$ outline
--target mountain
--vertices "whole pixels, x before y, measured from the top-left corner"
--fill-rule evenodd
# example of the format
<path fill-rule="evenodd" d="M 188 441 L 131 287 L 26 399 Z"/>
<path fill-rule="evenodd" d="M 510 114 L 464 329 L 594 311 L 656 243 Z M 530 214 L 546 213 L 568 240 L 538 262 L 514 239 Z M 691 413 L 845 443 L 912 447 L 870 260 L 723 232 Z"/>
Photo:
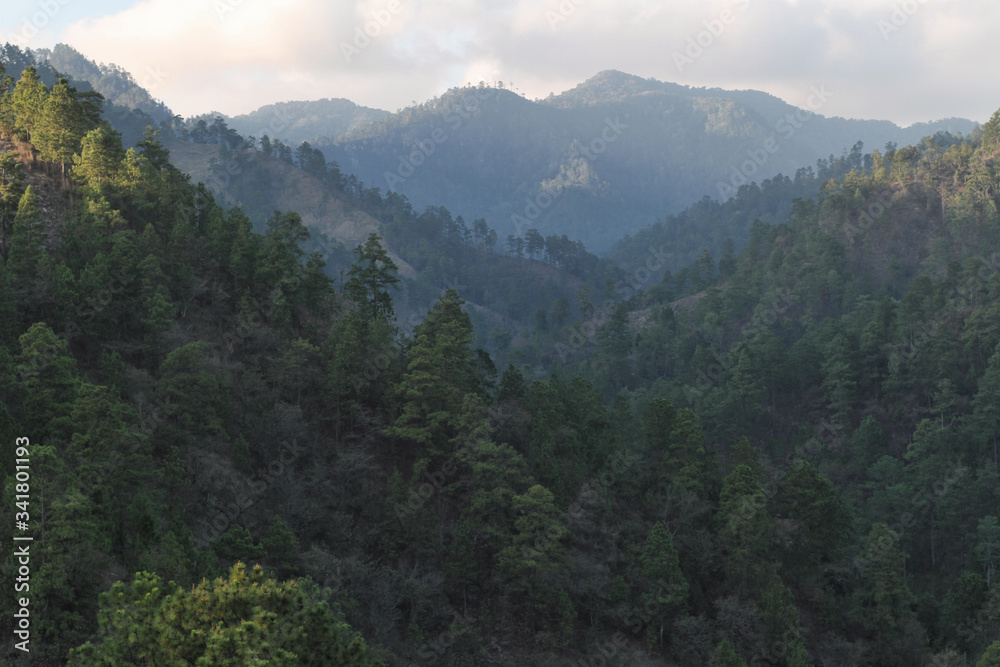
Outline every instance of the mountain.
<path fill-rule="evenodd" d="M 7 43 L 0 46 L 0 63 L 16 82 L 27 67 L 35 67 L 40 80 L 47 86 L 52 86 L 61 78 L 65 78 L 80 92 L 96 91 L 104 95 L 103 116 L 120 133 L 126 146 L 133 146 L 142 139 L 146 126 L 173 123 L 173 112 L 161 102 L 153 98 L 129 73 L 114 65 L 99 65 L 68 46 L 60 44 L 51 49 L 23 49 L 13 44 Z M 155 83 L 156 72 L 152 72 L 146 84 Z"/>
<path fill-rule="evenodd" d="M 507 90 L 486 87 L 454 89 L 421 105 L 408 108 L 333 139 L 315 141 L 328 158 L 369 185 L 401 192 L 417 207 L 442 204 L 467 217 L 482 217 L 502 235 L 523 234 L 528 227 L 581 240 L 592 250 L 603 251 L 620 238 L 680 210 L 703 197 L 728 198 L 746 181 L 762 181 L 779 173 L 791 174 L 821 158 L 843 155 L 860 140 L 871 150 L 892 141 L 902 146 L 938 132 L 969 133 L 977 126 L 973 121 L 954 119 L 901 128 L 889 122 L 828 118 L 798 108 L 764 92 L 690 88 L 608 70 L 559 95 L 533 102 Z M 811 100 L 817 104 L 831 93 L 818 89 Z"/>
<path fill-rule="evenodd" d="M 283 102 L 264 106 L 250 113 L 231 117 L 220 114 L 226 121 L 228 126 L 244 136 L 262 137 L 266 134 L 272 139 L 279 139 L 294 146 L 304 141 L 314 141 L 320 138 L 336 137 L 352 131 L 361 126 L 379 121 L 390 113 L 386 111 L 360 106 L 346 99 L 321 99 L 313 101 Z"/>
<path fill-rule="evenodd" d="M 116 106 L 141 110 L 157 123 L 171 119 L 174 114 L 163 102 L 153 98 L 147 89 L 154 88 L 160 81 L 163 74 L 152 68 L 141 74 L 143 78 L 140 85 L 129 72 L 116 65 L 97 64 L 66 44 L 58 44 L 52 49 L 36 49 L 30 52 L 36 62 L 46 63 L 61 74 L 74 81 L 86 82 L 104 96 L 106 100 Z"/>
<path fill-rule="evenodd" d="M 439 205 L 416 212 L 404 197 L 359 184 L 308 146 L 255 147 L 218 122 L 147 137 L 132 151 L 98 118 L 93 98 L 63 82 L 50 86 L 30 77 L 0 98 L 0 429 L 1 521 L 18 543 L 0 559 L 0 597 L 0 632 L 18 638 L 0 650 L 2 664 L 487 665 L 503 667 L 764 665 L 994 666 L 1000 653 L 1000 511 L 1000 112 L 969 138 L 946 136 L 865 156 L 860 147 L 807 173 L 740 190 L 725 203 L 706 200 L 626 240 L 615 252 L 633 256 L 625 276 L 565 237 L 530 234 L 504 254 L 484 219 L 466 222 Z M 743 227 L 752 212 L 774 219 L 753 221 L 744 248 L 700 257 L 674 273 L 662 262 L 686 232 Z M 366 240 L 337 272 L 346 250 L 321 231 Z M 411 327 L 401 305 L 427 303 Z M 477 344 L 493 338 L 496 356 Z"/>

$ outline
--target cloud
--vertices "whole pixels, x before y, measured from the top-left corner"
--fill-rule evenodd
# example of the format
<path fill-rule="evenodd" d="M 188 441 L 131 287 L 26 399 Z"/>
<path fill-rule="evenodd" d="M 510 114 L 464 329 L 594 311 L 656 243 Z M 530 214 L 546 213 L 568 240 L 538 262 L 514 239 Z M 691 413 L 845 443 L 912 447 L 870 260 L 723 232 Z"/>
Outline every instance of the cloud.
<path fill-rule="evenodd" d="M 121 64 L 141 82 L 156 78 L 152 92 L 181 114 L 190 115 L 214 109 L 234 115 L 280 100 L 345 97 L 361 104 L 394 110 L 468 82 L 501 80 L 533 98 L 566 89 L 608 68 L 695 86 L 763 89 L 801 105 L 811 86 L 825 85 L 836 94 L 822 111 L 826 115 L 887 118 L 906 123 L 960 114 L 984 121 L 999 104 L 977 78 L 1000 65 L 989 30 L 1000 18 L 1000 5 L 984 0 L 831 0 L 821 3 L 796 0 L 368 0 L 328 3 L 317 0 L 294 0 L 279 4 L 264 0 L 144 0 L 119 13 L 99 19 L 76 22 L 63 32 L 62 39 L 93 59 Z M 678 65 L 677 53 L 690 61 Z"/>

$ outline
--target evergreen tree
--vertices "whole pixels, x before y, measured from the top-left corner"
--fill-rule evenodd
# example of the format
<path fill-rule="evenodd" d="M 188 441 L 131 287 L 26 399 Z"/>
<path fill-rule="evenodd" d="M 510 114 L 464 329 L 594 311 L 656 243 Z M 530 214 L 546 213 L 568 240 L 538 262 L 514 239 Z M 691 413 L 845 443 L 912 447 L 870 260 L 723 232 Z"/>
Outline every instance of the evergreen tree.
<path fill-rule="evenodd" d="M 555 578 L 566 562 L 566 548 L 564 542 L 570 535 L 569 531 L 563 524 L 552 493 L 539 484 L 513 499 L 514 509 L 517 515 L 511 544 L 503 549 L 498 556 L 498 566 L 506 578 L 512 590 L 524 596 L 531 614 L 530 620 L 533 630 L 537 612 L 545 613 L 550 605 L 558 600 Z"/>
<path fill-rule="evenodd" d="M 747 667 L 747 663 L 738 656 L 731 642 L 728 638 L 724 638 L 717 646 L 709 662 L 709 667 Z"/>
<path fill-rule="evenodd" d="M 32 186 L 27 186 L 19 202 L 17 213 L 14 220 L 7 266 L 11 278 L 20 289 L 27 290 L 46 267 L 47 254 L 43 244 L 47 237 L 38 199 Z"/>
<path fill-rule="evenodd" d="M 118 174 L 125 157 L 125 151 L 122 146 L 120 134 L 107 123 L 103 123 L 90 131 L 81 140 L 80 154 L 74 160 L 74 177 L 99 195 L 108 195 L 112 184 L 118 180 Z"/>
<path fill-rule="evenodd" d="M 1000 640 L 997 640 L 989 647 L 976 664 L 976 667 L 1000 667 Z"/>
<path fill-rule="evenodd" d="M 388 291 L 388 287 L 396 287 L 400 281 L 396 274 L 398 269 L 381 243 L 380 237 L 372 232 L 364 244 L 355 249 L 357 260 L 350 268 L 348 273 L 350 277 L 344 287 L 345 294 L 358 305 L 364 318 L 368 320 L 382 318 L 388 321 L 394 321 L 392 297 Z"/>
<path fill-rule="evenodd" d="M 644 544 L 640 558 L 640 574 L 643 579 L 643 590 L 642 597 L 644 608 L 657 610 L 655 622 L 659 646 L 663 648 L 663 635 L 668 620 L 673 611 L 686 600 L 688 592 L 688 583 L 680 569 L 678 556 L 670 534 L 662 523 L 657 523 L 653 527 Z"/>
<path fill-rule="evenodd" d="M 992 580 L 996 565 L 1000 560 L 1000 523 L 996 516 L 989 516 L 981 519 L 978 524 L 976 532 L 976 554 L 977 558 L 984 568 L 988 587 L 992 585 Z"/>
<path fill-rule="evenodd" d="M 101 596 L 101 638 L 96 645 L 90 642 L 70 652 L 69 665 L 169 664 L 228 665 L 320 665 L 373 667 L 382 663 L 372 657 L 365 641 L 333 611 L 321 592 L 309 580 L 278 582 L 267 578 L 259 565 L 248 573 L 242 563 L 233 566 L 227 577 L 201 583 L 186 591 L 172 583 L 165 585 L 158 576 L 140 571 L 130 584 L 119 582 Z"/>
<path fill-rule="evenodd" d="M 22 164 L 16 160 L 14 153 L 0 153 L 0 256 L 6 258 L 11 241 L 12 228 L 18 206 L 25 189 L 25 176 Z"/>
<path fill-rule="evenodd" d="M 30 66 L 25 69 L 10 95 L 9 100 L 9 107 L 12 115 L 13 127 L 15 133 L 22 141 L 33 142 L 36 128 L 40 123 L 48 92 L 41 80 L 34 66 Z"/>
<path fill-rule="evenodd" d="M 795 463 L 781 479 L 773 502 L 774 514 L 787 522 L 785 541 L 788 561 L 798 566 L 811 565 L 818 569 L 824 563 L 836 562 L 849 532 L 851 524 L 850 515 L 846 507 L 838 498 L 835 490 L 829 480 L 820 475 L 807 461 L 801 460 Z"/>
<path fill-rule="evenodd" d="M 425 319 L 414 329 L 415 339 L 407 354 L 407 368 L 398 389 L 403 408 L 387 434 L 413 442 L 433 453 L 442 453 L 447 442 L 454 438 L 465 395 L 476 392 L 481 385 L 476 369 L 476 359 L 471 347 L 474 335 L 469 317 L 461 308 L 464 303 L 455 289 L 449 289 L 433 307 Z"/>
<path fill-rule="evenodd" d="M 862 621 L 876 633 L 888 637 L 895 635 L 899 630 L 901 619 L 912 618 L 915 599 L 904 580 L 903 567 L 906 556 L 899 548 L 899 535 L 884 524 L 875 524 L 863 541 L 858 562 L 860 573 L 860 584 L 855 593 L 855 603 Z"/>
<path fill-rule="evenodd" d="M 791 592 L 776 574 L 772 574 L 770 582 L 762 594 L 761 601 L 765 645 L 773 647 L 782 646 L 782 654 L 778 656 L 787 667 L 812 667 L 813 663 L 805 647 L 805 643 L 800 633 L 798 620 L 799 614 Z"/>
<path fill-rule="evenodd" d="M 39 150 L 43 160 L 60 163 L 63 175 L 67 164 L 72 162 L 74 155 L 79 152 L 81 141 L 90 129 L 90 124 L 82 108 L 74 96 L 75 90 L 71 88 L 65 78 L 61 80 L 52 88 L 46 100 L 34 134 L 33 142 Z"/>
<path fill-rule="evenodd" d="M 695 414 L 689 409 L 677 409 L 665 399 L 657 398 L 651 401 L 642 416 L 640 431 L 644 445 L 669 483 L 680 490 L 704 497 L 711 481 L 712 468 L 709 457 L 704 445 L 704 436 Z"/>
<path fill-rule="evenodd" d="M 729 584 L 741 591 L 753 591 L 763 584 L 767 550 L 771 531 L 771 519 L 764 490 L 750 467 L 740 464 L 724 480 L 719 502 L 719 508 L 716 518 L 721 543 L 726 553 L 724 567 Z"/>

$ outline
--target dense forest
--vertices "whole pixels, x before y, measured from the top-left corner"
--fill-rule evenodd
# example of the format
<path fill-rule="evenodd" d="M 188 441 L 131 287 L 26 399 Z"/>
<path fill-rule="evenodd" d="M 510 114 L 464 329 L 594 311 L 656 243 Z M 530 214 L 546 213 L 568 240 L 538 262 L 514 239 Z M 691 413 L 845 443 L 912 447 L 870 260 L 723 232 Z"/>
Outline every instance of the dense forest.
<path fill-rule="evenodd" d="M 30 66 L 0 88 L 0 430 L 4 487 L 1 514 L 9 535 L 31 535 L 29 581 L 14 550 L 0 564 L 4 636 L 15 637 L 20 609 L 30 609 L 30 655 L 4 643 L 6 663 L 44 665 L 941 665 L 1000 666 L 1000 487 L 997 440 L 1000 435 L 1000 112 L 973 137 L 937 136 L 914 146 L 849 156 L 823 173 L 748 187 L 727 204 L 730 244 L 705 229 L 704 251 L 684 267 L 667 268 L 668 253 L 689 253 L 704 204 L 644 233 L 654 240 L 618 269 L 568 238 L 537 232 L 502 239 L 480 219 L 469 226 L 439 206 L 416 212 L 402 196 L 366 187 L 305 145 L 293 152 L 214 124 L 150 127 L 132 147 L 108 122 L 102 95 L 59 78 L 47 85 Z M 227 206 L 172 164 L 167 142 L 211 145 L 220 165 L 243 159 L 241 189 L 263 188 L 273 162 L 308 172 L 330 197 L 378 222 L 363 241 L 348 250 L 312 234 L 297 211 Z M 413 326 L 397 316 L 401 294 L 420 289 L 431 302 Z M 488 287 L 500 316 L 487 344 L 474 322 Z M 748 220 L 733 208 L 754 199 L 772 221 Z M 462 270 L 463 285 L 423 281 Z M 683 229 L 684 246 L 674 249 L 670 229 Z"/>

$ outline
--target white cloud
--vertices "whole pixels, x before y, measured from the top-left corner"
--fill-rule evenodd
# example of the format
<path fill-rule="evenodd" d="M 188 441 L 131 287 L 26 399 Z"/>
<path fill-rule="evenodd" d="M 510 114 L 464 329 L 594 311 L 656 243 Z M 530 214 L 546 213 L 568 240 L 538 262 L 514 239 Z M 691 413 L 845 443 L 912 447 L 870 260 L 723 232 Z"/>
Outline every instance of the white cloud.
<path fill-rule="evenodd" d="M 184 116 L 215 109 L 234 115 L 277 100 L 337 97 L 392 110 L 439 94 L 449 87 L 482 80 L 504 80 L 533 98 L 564 90 L 604 69 L 618 69 L 638 75 L 693 85 L 765 89 L 800 105 L 811 86 L 824 84 L 837 93 L 822 113 L 858 117 L 883 117 L 906 123 L 957 114 L 984 121 L 1000 103 L 978 79 L 1000 65 L 989 31 L 1000 20 L 1000 5 L 986 0 L 828 0 L 822 3 L 785 0 L 370 0 L 332 3 L 310 0 L 275 3 L 264 0 L 145 0 L 116 15 L 72 24 L 60 37 L 93 59 L 123 65 L 141 82 L 150 70 L 167 73 L 152 92 Z M 676 66 L 673 53 L 684 53 L 693 40 L 702 42 L 701 53 L 682 69 Z"/>

